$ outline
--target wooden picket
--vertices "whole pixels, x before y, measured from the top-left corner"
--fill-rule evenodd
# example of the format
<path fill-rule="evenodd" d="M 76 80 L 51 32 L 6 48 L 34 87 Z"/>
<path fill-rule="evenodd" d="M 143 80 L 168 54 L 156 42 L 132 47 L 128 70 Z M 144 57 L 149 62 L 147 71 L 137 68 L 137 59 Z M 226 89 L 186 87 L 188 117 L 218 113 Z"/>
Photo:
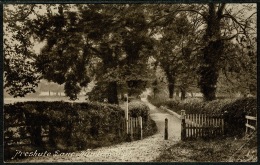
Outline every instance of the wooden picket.
<path fill-rule="evenodd" d="M 125 117 L 123 124 L 121 124 L 121 129 L 120 129 L 122 133 L 128 134 L 129 137 L 130 135 L 130 140 L 139 139 L 143 139 L 143 126 L 142 126 L 143 124 L 142 117 L 138 116 L 140 117 L 134 117 L 128 116 L 128 121 Z M 127 132 L 128 131 L 130 132 Z"/>
<path fill-rule="evenodd" d="M 219 136 L 224 134 L 224 119 L 222 114 L 185 114 L 185 111 L 182 111 L 182 137 L 181 135 L 182 140 L 190 139 L 203 138 L 211 138 Z"/>

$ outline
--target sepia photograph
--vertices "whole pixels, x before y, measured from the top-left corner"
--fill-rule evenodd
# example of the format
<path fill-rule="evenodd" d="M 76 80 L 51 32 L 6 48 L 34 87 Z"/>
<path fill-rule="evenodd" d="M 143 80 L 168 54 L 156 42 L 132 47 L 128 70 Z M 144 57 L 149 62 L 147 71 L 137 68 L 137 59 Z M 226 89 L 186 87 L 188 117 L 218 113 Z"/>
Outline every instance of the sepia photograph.
<path fill-rule="evenodd" d="M 161 2 L 151 3 L 116 2 L 106 3 L 54 3 L 28 3 L 1 2 L 3 13 L 3 158 L 5 163 L 43 163 L 135 162 L 247 162 L 258 163 L 257 128 L 257 3 L 215 3 L 211 1 L 202 3 L 165 3 Z"/>

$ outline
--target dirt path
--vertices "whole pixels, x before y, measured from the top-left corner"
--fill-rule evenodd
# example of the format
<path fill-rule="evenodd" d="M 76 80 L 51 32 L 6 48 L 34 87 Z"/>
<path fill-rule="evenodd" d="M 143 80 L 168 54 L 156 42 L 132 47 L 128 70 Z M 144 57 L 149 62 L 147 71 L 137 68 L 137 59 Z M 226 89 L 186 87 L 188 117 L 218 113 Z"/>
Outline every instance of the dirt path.
<path fill-rule="evenodd" d="M 156 123 L 158 128 L 158 132 L 154 135 L 146 138 L 145 139 L 132 142 L 127 142 L 107 147 L 103 147 L 91 150 L 82 151 L 76 152 L 71 155 L 61 156 L 54 155 L 42 157 L 32 157 L 22 160 L 22 162 L 146 162 L 151 161 L 158 157 L 162 150 L 169 147 L 175 143 L 180 140 L 181 128 L 181 123 L 179 119 L 172 115 L 171 115 L 163 110 L 157 108 L 148 102 L 146 98 L 142 98 L 142 101 L 146 103 L 151 109 L 150 113 L 152 118 Z M 168 118 L 169 134 L 169 140 L 164 140 L 164 124 L 165 118 Z"/>

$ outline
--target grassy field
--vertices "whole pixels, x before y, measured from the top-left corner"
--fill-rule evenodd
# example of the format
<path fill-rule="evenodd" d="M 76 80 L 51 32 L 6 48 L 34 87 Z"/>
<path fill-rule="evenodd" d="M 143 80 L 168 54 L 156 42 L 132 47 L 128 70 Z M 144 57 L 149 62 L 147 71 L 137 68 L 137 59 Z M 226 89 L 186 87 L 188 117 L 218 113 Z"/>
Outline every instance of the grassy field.
<path fill-rule="evenodd" d="M 230 138 L 213 140 L 207 141 L 201 140 L 180 142 L 174 145 L 162 152 L 160 156 L 153 161 L 156 162 L 257 162 L 257 141 L 256 134 L 251 137 L 245 137 L 241 139 Z"/>
<path fill-rule="evenodd" d="M 17 102 L 34 101 L 56 101 L 73 102 L 86 102 L 85 98 L 87 97 L 85 96 L 79 96 L 79 99 L 78 99 L 74 101 L 69 100 L 69 98 L 64 96 L 40 96 L 36 97 L 22 97 L 16 98 L 8 97 L 4 97 L 4 104 L 8 104 Z"/>

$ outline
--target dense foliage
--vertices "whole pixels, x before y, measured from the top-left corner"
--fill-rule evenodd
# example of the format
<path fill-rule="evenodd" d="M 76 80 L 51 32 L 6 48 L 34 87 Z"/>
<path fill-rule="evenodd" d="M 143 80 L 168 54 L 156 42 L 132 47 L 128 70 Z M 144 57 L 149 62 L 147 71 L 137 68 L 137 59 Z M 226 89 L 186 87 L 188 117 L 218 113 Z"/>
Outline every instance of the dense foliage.
<path fill-rule="evenodd" d="M 124 89 L 130 95 L 139 94 L 148 86 L 154 75 L 150 65 L 154 62 L 157 66 L 159 62 L 167 77 L 170 97 L 173 97 L 174 87 L 179 87 L 184 100 L 186 89 L 197 84 L 203 94 L 205 100 L 212 100 L 216 98 L 217 89 L 224 86 L 232 86 L 242 92 L 255 93 L 256 84 L 256 4 L 243 4 L 210 3 L 206 4 L 93 4 L 22 4 L 16 5 L 10 4 L 4 6 L 4 61 L 5 65 L 4 72 L 4 86 L 12 96 L 24 96 L 28 93 L 34 92 L 41 78 L 64 85 L 65 94 L 75 100 L 81 89 L 86 87 L 90 81 L 95 80 L 101 86 L 96 88 L 96 92 L 103 92 L 109 103 L 118 103 L 118 93 Z M 38 54 L 34 50 L 34 45 L 43 45 Z M 231 84 L 225 85 L 225 80 L 230 80 Z M 218 81 L 220 77 L 224 80 Z"/>
<path fill-rule="evenodd" d="M 256 98 L 245 98 L 243 99 L 239 99 L 231 103 L 225 105 L 221 110 L 222 114 L 224 112 L 226 112 L 226 120 L 228 128 L 227 129 L 228 132 L 227 133 L 231 135 L 240 135 L 240 136 L 244 135 L 245 130 L 245 126 L 246 122 L 245 115 L 253 116 L 257 116 L 257 102 Z M 253 123 L 248 123 L 254 125 L 256 124 L 254 120 Z"/>
<path fill-rule="evenodd" d="M 19 102 L 19 103 L 4 105 L 4 119 L 5 123 L 4 128 L 4 133 L 5 143 L 31 143 L 31 147 L 36 147 L 41 150 L 45 149 L 52 150 L 56 150 L 58 149 L 68 151 L 83 150 L 81 149 L 100 147 L 124 141 L 126 137 L 124 133 L 125 129 L 123 128 L 124 116 L 124 111 L 117 106 L 108 104 L 92 103 L 80 103 L 58 102 Z M 143 120 L 143 127 L 144 137 L 154 134 L 156 129 L 155 123 L 149 117 L 149 120 Z M 6 144 L 5 146 L 6 156 L 14 154 L 16 148 L 9 148 Z M 49 140 L 44 139 L 43 136 L 47 136 Z M 29 136 L 31 139 L 23 139 Z"/>
<path fill-rule="evenodd" d="M 134 100 L 130 102 L 129 105 L 129 115 L 133 117 L 137 117 L 140 116 L 146 119 L 148 118 L 149 114 L 149 109 L 150 111 L 149 107 L 142 102 L 137 100 Z"/>

